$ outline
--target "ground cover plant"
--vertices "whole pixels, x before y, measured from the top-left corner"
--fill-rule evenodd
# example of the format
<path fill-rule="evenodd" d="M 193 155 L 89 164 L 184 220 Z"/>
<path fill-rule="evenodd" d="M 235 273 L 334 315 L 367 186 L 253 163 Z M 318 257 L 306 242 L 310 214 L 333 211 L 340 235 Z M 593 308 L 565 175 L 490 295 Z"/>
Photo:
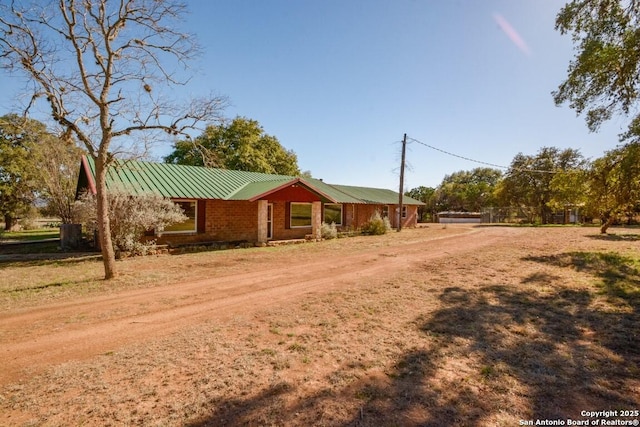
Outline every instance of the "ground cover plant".
<path fill-rule="evenodd" d="M 519 425 L 521 420 L 582 418 L 581 411 L 640 408 L 640 347 L 638 336 L 640 289 L 640 234 L 637 229 L 617 229 L 609 236 L 600 236 L 597 228 L 551 228 L 432 226 L 428 228 L 301 245 L 128 259 L 121 262 L 122 279 L 101 282 L 101 265 L 92 260 L 20 262 L 1 265 L 0 357 L 5 371 L 0 372 L 0 424 L 17 425 L 325 425 L 330 426 Z"/>

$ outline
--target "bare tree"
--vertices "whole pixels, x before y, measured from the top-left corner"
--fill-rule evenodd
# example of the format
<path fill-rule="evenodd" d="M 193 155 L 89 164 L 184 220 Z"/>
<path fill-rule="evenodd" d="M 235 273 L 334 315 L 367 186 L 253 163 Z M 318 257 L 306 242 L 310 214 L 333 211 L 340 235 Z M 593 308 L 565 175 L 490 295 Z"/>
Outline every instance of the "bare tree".
<path fill-rule="evenodd" d="M 66 139 L 60 139 L 51 134 L 44 134 L 35 147 L 34 159 L 38 173 L 38 178 L 42 187 L 42 193 L 40 197 L 45 199 L 47 203 L 44 212 L 49 215 L 59 218 L 63 224 L 70 224 L 76 222 L 74 211 L 74 206 L 80 158 L 85 152 L 74 141 Z"/>
<path fill-rule="evenodd" d="M 177 95 L 166 97 L 168 90 L 187 83 L 185 70 L 198 50 L 191 35 L 177 31 L 179 21 L 186 11 L 185 5 L 171 0 L 58 0 L 54 3 L 46 0 L 32 0 L 0 5 L 0 61 L 5 69 L 26 74 L 32 84 L 32 95 L 26 112 L 39 100 L 45 100 L 55 122 L 84 144 L 95 163 L 98 227 L 105 269 L 105 279 L 111 279 L 117 275 L 108 214 L 106 180 L 108 170 L 116 157 L 132 150 L 146 149 L 149 141 L 158 140 L 159 134 L 184 135 L 200 123 L 219 119 L 227 101 L 224 97 L 214 96 L 187 102 L 182 107 L 176 104 Z"/>

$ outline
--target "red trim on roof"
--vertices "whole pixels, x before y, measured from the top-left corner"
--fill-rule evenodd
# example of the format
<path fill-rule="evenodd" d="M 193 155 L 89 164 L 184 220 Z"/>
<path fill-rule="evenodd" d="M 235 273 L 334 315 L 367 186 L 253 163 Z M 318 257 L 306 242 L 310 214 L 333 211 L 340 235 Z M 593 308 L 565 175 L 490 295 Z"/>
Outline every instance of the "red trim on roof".
<path fill-rule="evenodd" d="M 89 190 L 90 190 L 92 194 L 96 195 L 97 193 L 96 186 L 93 174 L 90 168 L 85 154 L 81 158 L 81 164 L 86 176 L 87 176 L 87 180 L 89 185 Z"/>
<path fill-rule="evenodd" d="M 329 196 L 323 192 L 317 189 L 307 182 L 300 178 L 297 178 L 299 182 L 308 188 L 312 191 L 318 194 L 327 199 L 331 202 L 333 203 L 337 203 L 338 201 L 332 197 Z"/>

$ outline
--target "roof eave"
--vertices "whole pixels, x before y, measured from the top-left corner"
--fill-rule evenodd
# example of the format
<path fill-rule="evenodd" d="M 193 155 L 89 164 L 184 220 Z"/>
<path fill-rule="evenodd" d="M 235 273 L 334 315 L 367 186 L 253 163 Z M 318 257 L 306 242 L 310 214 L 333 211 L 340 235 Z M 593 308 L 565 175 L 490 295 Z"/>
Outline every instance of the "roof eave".
<path fill-rule="evenodd" d="M 88 185 L 88 189 L 93 195 L 97 195 L 97 190 L 95 180 L 95 178 L 91 169 L 86 155 L 81 155 L 81 162 L 79 174 L 81 177 L 82 173 L 86 177 Z M 76 189 L 76 198 L 78 198 L 80 194 L 79 194 L 82 189 L 78 187 Z M 78 186 L 81 180 L 78 179 Z"/>

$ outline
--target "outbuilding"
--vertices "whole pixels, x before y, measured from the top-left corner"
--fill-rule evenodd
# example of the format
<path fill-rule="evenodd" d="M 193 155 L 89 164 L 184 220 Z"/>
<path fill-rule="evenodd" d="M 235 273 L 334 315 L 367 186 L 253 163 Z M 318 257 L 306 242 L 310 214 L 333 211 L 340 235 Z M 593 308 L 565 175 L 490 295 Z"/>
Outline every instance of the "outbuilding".
<path fill-rule="evenodd" d="M 439 223 L 482 223 L 482 214 L 478 212 L 459 212 L 447 211 L 445 212 L 439 212 L 437 215 Z"/>

